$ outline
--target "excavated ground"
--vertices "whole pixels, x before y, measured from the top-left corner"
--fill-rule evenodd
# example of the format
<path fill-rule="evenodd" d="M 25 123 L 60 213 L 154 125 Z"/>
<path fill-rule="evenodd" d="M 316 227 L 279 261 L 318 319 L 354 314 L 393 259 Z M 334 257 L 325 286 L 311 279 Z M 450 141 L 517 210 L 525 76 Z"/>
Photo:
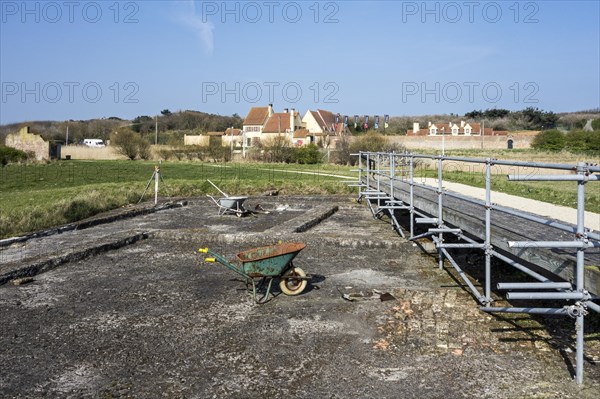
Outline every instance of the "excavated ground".
<path fill-rule="evenodd" d="M 22 285 L 0 284 L 0 397 L 134 397 L 245 398 L 266 397 L 321 398 L 527 398 L 596 398 L 600 396 L 600 341 L 597 337 L 586 340 L 585 381 L 580 388 L 571 378 L 573 354 L 573 322 L 524 315 L 494 316 L 479 311 L 477 304 L 448 270 L 438 271 L 436 260 L 394 233 L 386 222 L 372 219 L 364 207 L 342 197 L 274 197 L 249 199 L 249 208 L 259 204 L 271 213 L 239 218 L 232 215 L 219 216 L 213 203 L 203 199 L 192 200 L 185 206 L 114 221 L 85 229 L 30 239 L 0 248 L 0 275 L 9 279 L 32 275 L 33 281 Z M 278 294 L 266 305 L 255 305 L 238 276 L 219 264 L 207 264 L 196 250 L 203 245 L 232 259 L 238 252 L 260 245 L 271 245 L 280 240 L 307 243 L 294 263 L 313 276 L 303 294 L 293 297 Z M 302 233 L 293 232 L 322 218 L 322 222 Z M 377 292 L 391 293 L 396 299 L 380 301 Z M 357 300 L 344 300 L 344 293 Z M 336 205 L 338 211 L 326 217 Z"/>

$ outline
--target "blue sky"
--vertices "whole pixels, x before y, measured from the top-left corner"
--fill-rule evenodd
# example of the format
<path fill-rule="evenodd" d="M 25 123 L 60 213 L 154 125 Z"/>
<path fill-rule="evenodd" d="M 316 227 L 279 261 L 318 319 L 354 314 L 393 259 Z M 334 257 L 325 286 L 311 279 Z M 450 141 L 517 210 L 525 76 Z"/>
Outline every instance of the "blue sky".
<path fill-rule="evenodd" d="M 474 109 L 501 108 L 516 110 L 531 106 L 562 113 L 600 107 L 600 1 L 458 1 L 454 2 L 278 1 L 235 2 L 209 1 L 121 1 L 28 2 L 0 0 L 0 124 L 31 120 L 59 120 L 117 116 L 124 118 L 156 114 L 166 108 L 172 111 L 190 109 L 226 115 L 237 113 L 244 116 L 250 107 L 273 103 L 277 111 L 290 107 L 302 111 L 319 108 L 350 115 L 416 115 L 438 113 L 464 113 Z"/>

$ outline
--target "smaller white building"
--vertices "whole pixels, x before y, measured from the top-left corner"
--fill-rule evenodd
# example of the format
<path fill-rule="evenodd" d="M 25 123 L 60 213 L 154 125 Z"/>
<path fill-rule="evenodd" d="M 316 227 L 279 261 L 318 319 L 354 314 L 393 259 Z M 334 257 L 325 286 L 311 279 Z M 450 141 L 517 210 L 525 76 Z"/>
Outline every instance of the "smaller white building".
<path fill-rule="evenodd" d="M 106 146 L 102 139 L 85 139 L 84 138 L 83 143 L 85 146 L 99 148 L 104 147 Z"/>

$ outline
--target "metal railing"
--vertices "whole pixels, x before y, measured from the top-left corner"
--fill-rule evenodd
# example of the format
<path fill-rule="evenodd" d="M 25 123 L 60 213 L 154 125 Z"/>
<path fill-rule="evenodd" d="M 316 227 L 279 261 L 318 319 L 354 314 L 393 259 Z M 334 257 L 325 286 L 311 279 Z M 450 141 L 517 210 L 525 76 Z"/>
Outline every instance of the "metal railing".
<path fill-rule="evenodd" d="M 581 162 L 575 165 L 440 156 L 406 153 L 361 152 L 353 155 L 358 157 L 358 172 L 359 202 L 364 198 L 374 217 L 389 216 L 393 228 L 403 237 L 412 240 L 430 237 L 435 244 L 438 254 L 438 266 L 442 270 L 446 258 L 479 303 L 483 312 L 496 312 L 565 315 L 575 319 L 576 339 L 576 362 L 575 378 L 578 385 L 583 383 L 584 335 L 584 318 L 590 309 L 600 314 L 600 306 L 593 301 L 600 299 L 586 290 L 584 254 L 587 249 L 600 247 L 600 235 L 584 227 L 585 184 L 589 182 L 595 184 L 600 181 L 600 167 Z M 492 203 L 492 167 L 497 165 L 565 171 L 569 171 L 574 174 L 536 175 L 509 174 L 508 181 L 574 181 L 577 185 L 577 222 L 575 227 L 570 225 Z M 560 276 L 547 277 L 535 271 L 518 257 L 504 255 L 507 249 L 492 245 L 492 213 L 495 209 L 514 217 L 551 227 L 560 231 L 572 234 L 572 239 L 564 241 L 505 241 L 506 248 L 527 248 L 576 249 L 576 263 L 572 281 L 558 281 Z M 559 300 L 572 301 L 561 307 L 492 307 L 491 262 L 493 256 L 538 281 L 521 283 L 498 283 L 496 288 L 501 291 L 512 291 L 505 294 L 507 300 Z M 485 166 L 485 200 L 481 201 L 464 195 L 444 190 L 443 183 L 444 162 L 454 161 L 470 164 L 480 164 Z M 444 219 L 445 197 L 451 197 L 469 203 L 484 206 L 484 232 L 479 241 L 470 237 L 478 235 L 450 225 Z M 485 257 L 483 293 L 478 290 L 448 250 L 483 250 Z M 415 163 L 426 159 L 436 162 L 438 187 L 431 187 L 415 182 Z M 416 187 L 437 193 L 437 212 L 426 212 L 415 204 L 415 191 Z M 398 221 L 396 211 L 406 211 L 410 217 L 407 232 Z M 415 228 L 417 224 L 432 225 L 424 233 L 415 235 Z M 456 242 L 446 243 L 447 236 L 454 237 Z"/>

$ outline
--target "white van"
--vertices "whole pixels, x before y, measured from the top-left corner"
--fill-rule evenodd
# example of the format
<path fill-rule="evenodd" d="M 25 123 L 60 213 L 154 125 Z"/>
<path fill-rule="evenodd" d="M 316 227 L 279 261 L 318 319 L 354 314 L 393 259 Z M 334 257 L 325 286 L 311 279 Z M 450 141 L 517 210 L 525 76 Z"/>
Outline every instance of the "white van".
<path fill-rule="evenodd" d="M 105 147 L 103 140 L 99 139 L 84 139 L 83 144 L 89 147 Z"/>

